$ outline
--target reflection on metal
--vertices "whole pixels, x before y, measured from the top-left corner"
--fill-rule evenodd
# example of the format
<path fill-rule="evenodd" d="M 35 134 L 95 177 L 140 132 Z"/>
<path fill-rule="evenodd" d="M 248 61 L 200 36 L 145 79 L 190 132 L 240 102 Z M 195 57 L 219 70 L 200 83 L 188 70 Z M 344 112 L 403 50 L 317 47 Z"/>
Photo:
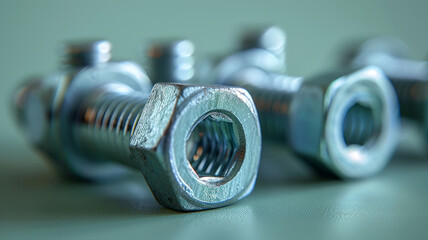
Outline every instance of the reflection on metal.
<path fill-rule="evenodd" d="M 192 42 L 187 40 L 181 40 L 177 41 L 160 43 L 158 42 L 151 45 L 147 53 L 151 70 L 149 73 L 151 78 L 154 83 L 165 82 L 172 82 L 183 83 L 188 82 L 193 79 L 195 73 L 194 70 L 194 47 Z"/>
<path fill-rule="evenodd" d="M 285 71 L 283 54 L 271 49 L 282 49 L 285 44 L 285 37 L 278 37 L 286 34 L 278 34 L 279 28 L 272 27 L 261 31 L 253 31 L 248 34 L 244 34 L 243 46 L 241 50 L 222 59 L 213 70 L 209 77 L 221 84 L 245 87 L 252 95 L 258 109 L 264 137 L 285 143 L 316 168 L 342 178 L 361 178 L 377 173 L 386 165 L 395 149 L 399 125 L 398 112 L 395 94 L 390 84 L 379 69 L 374 67 L 363 68 L 356 71 L 345 71 L 337 73 L 330 73 L 310 78 L 294 77 L 281 74 Z M 276 34 L 267 34 L 272 32 Z"/>
<path fill-rule="evenodd" d="M 342 64 L 353 66 L 357 66 L 374 65 L 382 69 L 391 81 L 397 93 L 400 105 L 400 112 L 403 117 L 410 119 L 418 123 L 423 129 L 426 139 L 428 139 L 428 62 L 424 61 L 417 61 L 410 58 L 410 52 L 407 46 L 403 42 L 398 39 L 390 37 L 377 37 L 366 41 L 360 45 L 351 47 L 344 55 Z"/>
<path fill-rule="evenodd" d="M 91 43 L 73 44 L 63 50 L 68 53 L 67 68 L 44 79 L 36 81 L 20 88 L 14 98 L 17 119 L 36 147 L 45 152 L 56 165 L 68 175 L 87 180 L 103 180 L 127 173 L 129 166 L 142 171 L 156 199 L 164 206 L 178 210 L 187 211 L 215 208 L 231 204 L 246 196 L 252 191 L 256 178 L 260 156 L 261 140 L 259 122 L 253 101 L 245 90 L 231 87 L 212 87 L 162 83 L 156 84 L 151 90 L 151 84 L 145 72 L 133 62 L 109 62 L 111 45 L 104 40 Z M 202 146 L 193 142 L 199 139 L 190 140 L 192 132 L 200 132 L 203 127 L 203 141 L 211 143 L 212 148 L 203 150 L 208 151 L 207 156 L 201 158 L 205 164 L 201 167 L 190 163 L 186 149 L 187 145 Z M 188 46 L 177 44 L 176 52 L 183 56 L 189 53 Z"/>

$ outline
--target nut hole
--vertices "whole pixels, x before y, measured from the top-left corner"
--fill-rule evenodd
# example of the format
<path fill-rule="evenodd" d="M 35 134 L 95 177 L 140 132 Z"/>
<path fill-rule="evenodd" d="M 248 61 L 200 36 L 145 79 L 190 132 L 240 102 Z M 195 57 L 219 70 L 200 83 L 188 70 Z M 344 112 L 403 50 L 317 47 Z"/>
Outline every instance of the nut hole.
<path fill-rule="evenodd" d="M 225 179 L 226 177 L 234 175 L 239 169 L 243 160 L 245 151 L 245 141 L 243 131 L 241 125 L 235 120 L 223 113 L 215 112 L 210 112 L 198 121 L 192 131 L 186 143 L 186 155 L 189 162 L 193 169 L 201 180 L 206 180 L 211 182 L 214 180 L 220 181 Z"/>
<path fill-rule="evenodd" d="M 380 132 L 380 116 L 377 115 L 374 109 L 361 102 L 357 102 L 349 108 L 345 116 L 343 124 L 343 135 L 344 143 L 348 146 L 354 145 L 361 146 L 367 146 L 376 139 Z"/>

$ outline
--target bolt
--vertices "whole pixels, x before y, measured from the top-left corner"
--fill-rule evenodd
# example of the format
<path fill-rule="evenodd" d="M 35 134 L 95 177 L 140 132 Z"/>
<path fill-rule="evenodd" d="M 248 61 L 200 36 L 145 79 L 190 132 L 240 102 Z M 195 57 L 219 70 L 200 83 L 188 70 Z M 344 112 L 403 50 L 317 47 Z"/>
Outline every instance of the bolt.
<path fill-rule="evenodd" d="M 63 59 L 63 63 L 67 66 L 74 67 L 81 67 L 92 66 L 108 62 L 111 58 L 111 52 L 112 46 L 110 42 L 105 40 L 98 40 L 94 41 L 88 41 L 84 42 L 82 41 L 74 42 L 70 42 L 61 46 L 60 53 Z"/>
<path fill-rule="evenodd" d="M 194 46 L 192 42 L 187 40 L 177 40 L 179 41 L 163 42 L 156 42 L 151 45 L 150 46 L 147 53 L 150 65 L 150 74 L 151 78 L 154 83 L 163 82 L 174 82 L 183 83 L 188 82 L 193 79 L 195 73 L 194 70 Z"/>
<path fill-rule="evenodd" d="M 126 166 L 141 170 L 150 188 L 158 202 L 167 207 L 178 210 L 187 211 L 215 208 L 228 205 L 248 195 L 253 189 L 258 169 L 261 142 L 259 122 L 253 101 L 246 90 L 229 87 L 210 87 L 164 83 L 156 84 L 148 97 L 144 92 L 148 79 L 143 70 L 130 63 L 105 62 L 86 67 L 75 73 L 66 89 L 61 89 L 64 93 L 56 126 L 53 118 L 42 118 L 46 125 L 50 125 L 52 138 L 45 144 L 51 148 L 59 148 L 55 154 L 47 154 L 77 177 L 90 180 L 110 177 L 115 168 Z M 23 122 L 30 123 L 41 111 L 30 111 Z M 21 105 L 31 105 L 28 100 Z"/>
<path fill-rule="evenodd" d="M 428 140 L 428 100 L 427 96 L 428 90 L 428 62 L 414 60 L 410 58 L 409 48 L 403 42 L 398 39 L 390 37 L 379 37 L 370 39 L 359 45 L 350 47 L 342 63 L 349 66 L 364 66 L 370 64 L 378 67 L 384 71 L 386 75 L 391 81 L 397 93 L 399 101 L 401 115 L 418 123 L 424 129 L 425 137 Z"/>
<path fill-rule="evenodd" d="M 255 44 L 251 46 L 247 44 L 238 52 L 226 57 L 216 66 L 211 75 L 219 84 L 239 86 L 246 88 L 253 97 L 259 114 L 264 138 L 277 141 L 288 146 L 296 153 L 323 173 L 342 178 L 362 178 L 379 172 L 386 164 L 395 150 L 399 125 L 398 111 L 395 94 L 390 84 L 379 69 L 375 67 L 366 67 L 353 72 L 349 71 L 325 74 L 310 78 L 296 77 L 279 74 L 278 69 L 271 67 L 283 63 L 277 54 L 273 54 L 269 45 Z M 269 31 L 261 31 L 260 39 L 266 39 L 265 33 Z M 279 45 L 277 41 L 273 41 L 272 47 Z M 261 41 L 243 41 L 257 43 Z M 253 35 L 253 40 L 258 37 Z"/>
<path fill-rule="evenodd" d="M 283 30 L 275 25 L 270 27 L 257 29 L 252 29 L 244 33 L 241 38 L 240 46 L 240 50 L 244 50 L 253 49 L 257 48 L 266 50 L 270 52 L 276 56 L 278 61 L 277 65 L 279 71 L 285 71 L 286 61 L 286 36 Z"/>

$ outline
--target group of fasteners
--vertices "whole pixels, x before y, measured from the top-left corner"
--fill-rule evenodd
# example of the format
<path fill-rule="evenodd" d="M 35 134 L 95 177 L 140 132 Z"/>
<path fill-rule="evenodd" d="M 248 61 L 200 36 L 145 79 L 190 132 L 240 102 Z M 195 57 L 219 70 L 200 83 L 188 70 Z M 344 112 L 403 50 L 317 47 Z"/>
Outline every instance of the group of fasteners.
<path fill-rule="evenodd" d="M 379 172 L 388 162 L 397 146 L 400 127 L 400 109 L 403 116 L 416 120 L 428 131 L 425 91 L 428 76 L 427 63 L 408 59 L 405 47 L 400 41 L 390 38 L 379 38 L 370 40 L 346 54 L 340 70 L 308 78 L 285 75 L 285 33 L 276 26 L 245 33 L 237 51 L 196 68 L 193 42 L 186 40 L 154 43 L 147 52 L 150 70 L 147 74 L 137 63 L 111 61 L 111 44 L 105 40 L 67 44 L 63 47 L 64 61 L 61 69 L 46 77 L 34 77 L 17 90 L 13 100 L 16 118 L 33 145 L 47 156 L 66 177 L 94 182 L 127 175 L 132 167 L 141 170 L 157 201 L 166 207 L 182 211 L 202 210 L 225 206 L 237 201 L 251 193 L 257 177 L 261 150 L 261 138 L 281 143 L 323 174 L 344 179 L 364 178 Z"/>

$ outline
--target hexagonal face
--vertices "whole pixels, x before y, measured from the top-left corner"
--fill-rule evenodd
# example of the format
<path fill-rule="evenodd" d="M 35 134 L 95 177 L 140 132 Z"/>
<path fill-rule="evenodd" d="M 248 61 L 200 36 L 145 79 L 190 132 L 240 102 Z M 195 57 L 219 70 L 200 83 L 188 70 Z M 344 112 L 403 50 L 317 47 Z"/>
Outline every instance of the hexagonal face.
<path fill-rule="evenodd" d="M 255 108 L 251 98 L 246 91 L 238 88 L 216 87 L 203 87 L 175 84 L 156 84 L 154 88 L 131 140 L 131 150 L 157 200 L 165 206 L 178 210 L 187 211 L 221 207 L 232 203 L 244 197 L 250 193 L 254 185 L 258 169 L 261 147 L 261 139 L 259 123 Z M 212 144 L 213 148 L 198 150 L 201 146 L 200 141 Z"/>
<path fill-rule="evenodd" d="M 293 103 L 293 110 L 297 113 L 292 115 L 291 137 L 293 146 L 300 154 L 317 160 L 317 162 L 328 169 L 337 176 L 345 178 L 359 178 L 371 175 L 381 170 L 389 159 L 395 148 L 399 126 L 397 100 L 391 85 L 378 68 L 368 67 L 332 80 L 326 87 L 316 87 L 317 82 L 313 81 L 303 86 Z M 327 78 L 319 82 L 328 82 Z"/>

